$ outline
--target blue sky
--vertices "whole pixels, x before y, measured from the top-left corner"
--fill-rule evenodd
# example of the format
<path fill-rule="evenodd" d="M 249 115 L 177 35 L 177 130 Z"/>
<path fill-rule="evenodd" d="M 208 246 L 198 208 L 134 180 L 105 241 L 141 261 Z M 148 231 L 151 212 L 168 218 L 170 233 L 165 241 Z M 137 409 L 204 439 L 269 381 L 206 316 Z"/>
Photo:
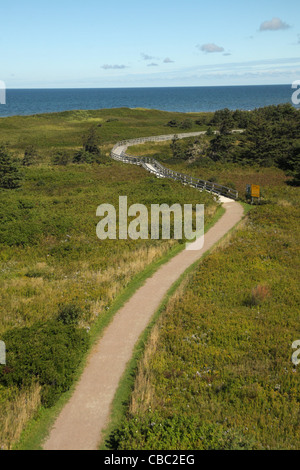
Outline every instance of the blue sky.
<path fill-rule="evenodd" d="M 300 78 L 300 14 L 299 0 L 239 0 L 215 0 L 210 2 L 199 0 L 154 0 L 148 1 L 126 0 L 84 0 L 11 0 L 1 5 L 0 48 L 1 52 L 0 77 L 8 88 L 123 87 L 158 86 L 204 86 L 262 84 L 289 84 Z"/>

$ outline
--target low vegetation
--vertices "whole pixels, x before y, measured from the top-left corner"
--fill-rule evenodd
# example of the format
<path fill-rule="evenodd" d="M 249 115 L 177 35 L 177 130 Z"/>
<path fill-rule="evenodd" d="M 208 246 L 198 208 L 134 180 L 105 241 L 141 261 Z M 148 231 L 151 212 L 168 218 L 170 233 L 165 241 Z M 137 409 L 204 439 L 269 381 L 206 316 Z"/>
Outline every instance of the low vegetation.
<path fill-rule="evenodd" d="M 300 449 L 300 419 L 299 371 L 291 362 L 292 344 L 299 336 L 299 304 L 300 300 L 298 284 L 299 262 L 299 189 L 281 184 L 274 188 L 264 188 L 270 203 L 254 208 L 240 227 L 223 242 L 219 248 L 201 263 L 169 301 L 152 333 L 136 374 L 136 379 L 127 414 L 123 422 L 111 435 L 106 445 L 111 449 L 129 450 L 246 449 Z"/>
<path fill-rule="evenodd" d="M 300 402 L 295 387 L 296 376 L 285 356 L 296 325 L 294 309 L 297 301 L 295 241 L 297 236 L 296 203 L 299 156 L 299 115 L 286 105 L 252 113 L 223 111 L 215 113 L 182 114 L 159 111 L 125 109 L 72 112 L 0 119 L 0 276 L 1 286 L 0 309 L 0 337 L 7 345 L 7 366 L 0 365 L 0 449 L 10 449 L 15 445 L 24 429 L 39 410 L 52 406 L 71 385 L 81 360 L 90 346 L 90 331 L 105 318 L 116 299 L 136 276 L 152 263 L 166 256 L 179 242 L 147 240 L 98 240 L 96 236 L 96 208 L 104 202 L 118 207 L 118 196 L 127 195 L 129 205 L 137 202 L 149 206 L 154 203 L 205 203 L 207 224 L 211 221 L 218 206 L 212 195 L 198 192 L 175 181 L 155 178 L 140 168 L 113 161 L 109 158 L 110 150 L 117 141 L 136 137 L 203 130 L 207 133 L 202 139 L 144 145 L 143 152 L 176 169 L 238 189 L 243 198 L 246 183 L 262 184 L 266 205 L 256 208 L 246 225 L 230 241 L 228 246 L 205 261 L 179 296 L 169 304 L 155 335 L 153 350 L 139 370 L 137 377 L 143 384 L 142 393 L 137 385 L 126 421 L 111 437 L 112 448 L 238 448 L 297 447 L 296 418 L 292 418 L 287 430 L 287 419 Z M 262 135 L 263 153 L 250 161 L 249 154 L 257 151 L 255 140 Z M 229 135 L 233 126 L 246 128 L 246 135 Z M 141 146 L 129 150 L 140 155 Z M 266 121 L 270 123 L 267 133 L 263 133 Z M 261 351 L 261 357 L 254 357 L 254 351 Z M 215 136 L 213 130 L 220 130 L 220 136 Z M 219 404 L 225 402 L 224 414 Z M 271 159 L 274 147 L 277 155 Z M 240 403 L 247 403 L 243 411 Z"/>
<path fill-rule="evenodd" d="M 150 208 L 151 203 L 205 203 L 207 223 L 214 217 L 217 205 L 211 195 L 199 193 L 176 182 L 156 179 L 142 169 L 112 161 L 101 134 L 105 124 L 115 126 L 127 122 L 121 109 L 119 120 L 107 123 L 102 117 L 102 127 L 94 127 L 96 122 L 78 118 L 78 113 L 73 113 L 73 118 L 78 121 L 76 140 L 78 147 L 61 146 L 61 135 L 58 129 L 52 137 L 55 141 L 51 151 L 42 145 L 38 146 L 37 136 L 43 127 L 45 141 L 49 137 L 44 123 L 51 127 L 56 121 L 67 122 L 72 113 L 60 115 L 3 119 L 0 123 L 0 137 L 5 141 L 6 128 L 13 120 L 16 131 L 9 136 L 27 135 L 25 148 L 19 150 L 16 141 L 1 147 L 0 160 L 0 219 L 0 273 L 1 285 L 0 308 L 0 337 L 7 345 L 7 366 L 0 366 L 0 448 L 12 448 L 28 421 L 42 408 L 51 407 L 71 385 L 81 360 L 90 344 L 90 331 L 105 318 L 114 302 L 133 279 L 152 263 L 167 255 L 172 247 L 179 245 L 176 241 L 128 240 L 99 240 L 96 235 L 96 208 L 103 203 L 110 203 L 117 207 L 119 195 L 128 195 L 128 204 L 141 203 Z M 140 115 L 146 113 L 137 112 L 135 119 L 138 124 Z M 116 140 L 112 133 L 109 137 L 113 145 Z M 142 136 L 147 131 L 141 126 L 140 132 Z M 133 113 L 127 111 L 129 123 Z"/>

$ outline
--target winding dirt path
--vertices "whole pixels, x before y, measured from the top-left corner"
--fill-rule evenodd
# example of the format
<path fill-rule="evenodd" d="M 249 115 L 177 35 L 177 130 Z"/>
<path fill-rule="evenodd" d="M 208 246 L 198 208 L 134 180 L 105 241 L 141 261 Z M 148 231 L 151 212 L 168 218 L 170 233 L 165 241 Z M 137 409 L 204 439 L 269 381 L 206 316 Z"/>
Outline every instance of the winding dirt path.
<path fill-rule="evenodd" d="M 168 291 L 176 280 L 185 272 L 188 267 L 198 260 L 231 229 L 243 218 L 243 208 L 238 202 L 225 198 L 221 198 L 225 212 L 221 219 L 205 234 L 204 244 L 201 250 L 196 251 L 184 250 L 164 265 L 146 281 L 117 313 L 105 330 L 101 338 L 91 351 L 85 368 L 72 396 L 59 415 L 44 445 L 44 450 L 96 450 L 99 446 L 102 432 L 108 423 L 112 402 L 120 380 L 133 353 L 134 346 L 156 312 Z"/>

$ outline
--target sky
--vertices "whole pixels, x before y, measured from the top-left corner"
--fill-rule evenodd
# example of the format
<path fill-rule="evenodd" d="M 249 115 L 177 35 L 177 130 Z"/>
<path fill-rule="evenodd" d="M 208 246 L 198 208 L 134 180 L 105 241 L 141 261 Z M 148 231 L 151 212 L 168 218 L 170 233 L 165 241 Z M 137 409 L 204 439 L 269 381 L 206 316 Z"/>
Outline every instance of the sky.
<path fill-rule="evenodd" d="M 0 47 L 0 80 L 4 81 L 7 88 L 75 88 L 201 86 L 288 84 L 300 79 L 300 0 L 216 0 L 212 1 L 192 0 L 108 0 L 11 0 L 1 5 Z"/>

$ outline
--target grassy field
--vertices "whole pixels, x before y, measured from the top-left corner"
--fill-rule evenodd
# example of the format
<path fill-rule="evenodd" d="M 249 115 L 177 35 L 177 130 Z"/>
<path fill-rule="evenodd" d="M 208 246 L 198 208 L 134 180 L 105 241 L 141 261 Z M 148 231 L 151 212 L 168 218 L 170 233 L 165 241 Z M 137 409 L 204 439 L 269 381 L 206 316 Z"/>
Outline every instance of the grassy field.
<path fill-rule="evenodd" d="M 300 449 L 300 420 L 299 372 L 291 361 L 292 343 L 300 337 L 299 322 L 299 215 L 299 188 L 290 187 L 282 182 L 272 188 L 267 170 L 264 182 L 266 192 L 270 198 L 269 203 L 255 208 L 249 212 L 246 220 L 208 257 L 189 276 L 168 302 L 150 337 L 145 353 L 138 367 L 135 384 L 126 418 L 106 443 L 109 449 L 166 449 Z"/>
<path fill-rule="evenodd" d="M 205 203 L 207 225 L 217 216 L 217 205 L 212 196 L 181 185 L 175 181 L 157 179 L 140 168 L 113 161 L 109 158 L 110 149 L 121 139 L 184 132 L 181 126 L 173 128 L 167 125 L 170 121 L 189 122 L 187 132 L 203 130 L 204 114 L 186 114 L 140 109 L 122 109 L 94 111 L 74 111 L 46 115 L 4 118 L 0 120 L 0 143 L 6 143 L 17 162 L 21 163 L 26 146 L 33 145 L 38 155 L 31 166 L 21 166 L 21 188 L 12 190 L 0 189 L 0 338 L 7 342 L 9 368 L 0 366 L 0 449 L 37 447 L 56 406 L 61 406 L 84 364 L 76 358 L 84 359 L 90 346 L 118 308 L 156 267 L 184 245 L 174 241 L 98 240 L 96 236 L 96 208 L 104 202 L 118 206 L 118 196 L 128 195 L 128 204 L 176 203 Z M 139 367 L 130 409 L 124 422 L 110 438 L 110 446 L 121 449 L 202 448 L 299 448 L 299 395 L 297 370 L 291 364 L 291 343 L 299 337 L 299 296 L 296 284 L 299 262 L 296 248 L 299 235 L 299 189 L 288 185 L 286 176 L 278 169 L 206 161 L 196 162 L 173 159 L 169 143 L 149 144 L 129 148 L 130 153 L 154 156 L 167 167 L 236 188 L 243 200 L 246 183 L 261 184 L 265 204 L 254 209 L 245 224 L 224 243 L 223 247 L 206 259 L 164 308 L 163 313 L 149 340 L 149 346 Z M 101 164 L 78 164 L 54 165 L 53 158 L 57 151 L 65 151 L 71 156 L 82 147 L 82 136 L 94 126 L 100 139 Z M 21 432 L 37 419 L 44 427 L 26 439 Z M 16 444 L 22 434 L 22 444 Z"/>
<path fill-rule="evenodd" d="M 145 204 L 149 208 L 151 203 L 205 203 L 207 224 L 214 218 L 217 205 L 210 195 L 197 192 L 176 182 L 156 179 L 140 168 L 111 161 L 108 150 L 118 139 L 165 132 L 165 125 L 171 117 L 167 113 L 123 110 L 104 111 L 74 112 L 27 117 L 14 117 L 0 120 L 0 142 L 9 142 L 8 148 L 20 159 L 27 145 L 35 145 L 38 157 L 33 165 L 21 168 L 22 178 L 21 188 L 12 190 L 0 190 L 0 280 L 1 284 L 0 307 L 0 338 L 6 340 L 8 351 L 8 364 L 15 364 L 16 369 L 0 367 L 0 448 L 9 448 L 17 441 L 29 420 L 46 405 L 51 406 L 71 384 L 63 381 L 53 397 L 47 388 L 50 377 L 44 377 L 45 369 L 49 369 L 63 375 L 60 365 L 50 361 L 48 355 L 39 361 L 39 348 L 45 349 L 45 334 L 56 331 L 58 345 L 46 345 L 51 350 L 57 347 L 61 355 L 67 343 L 71 354 L 75 345 L 69 342 L 75 333 L 72 325 L 60 325 L 58 318 L 77 314 L 78 329 L 83 332 L 102 324 L 120 294 L 126 291 L 132 280 L 154 263 L 166 258 L 171 249 L 181 248 L 176 241 L 128 240 L 99 240 L 96 236 L 96 208 L 103 203 L 110 203 L 117 207 L 119 196 L 128 195 L 128 205 L 135 203 Z M 82 134 L 99 120 L 99 134 L 101 138 L 102 164 L 83 164 L 53 165 L 51 161 L 54 151 L 65 149 L 71 152 L 82 145 Z M 71 364 L 64 364 L 64 368 L 70 367 L 73 377 L 76 367 Z M 14 362 L 18 354 L 24 356 L 24 361 Z M 36 379 L 37 374 L 46 382 L 41 385 Z M 34 370 L 30 362 L 32 357 L 37 359 Z M 25 342 L 31 344 L 32 350 L 25 349 Z M 83 349 L 76 353 L 83 357 L 85 345 Z"/>
<path fill-rule="evenodd" d="M 138 137 L 173 133 L 178 131 L 167 126 L 169 121 L 175 119 L 182 122 L 189 116 L 193 126 L 186 132 L 204 130 L 206 126 L 200 126 L 195 123 L 199 117 L 203 117 L 206 113 L 194 113 L 190 115 L 182 113 L 173 113 L 155 110 L 150 110 L 121 108 L 117 109 L 83 111 L 68 111 L 60 113 L 46 114 L 31 116 L 16 116 L 0 119 L 0 139 L 1 143 L 8 142 L 10 146 L 20 157 L 28 145 L 33 145 L 38 149 L 41 161 L 49 159 L 55 150 L 73 150 L 79 148 L 82 144 L 82 134 L 92 126 L 96 126 L 99 132 L 103 149 L 107 151 L 118 141 Z M 185 132 L 182 128 L 179 132 Z"/>

